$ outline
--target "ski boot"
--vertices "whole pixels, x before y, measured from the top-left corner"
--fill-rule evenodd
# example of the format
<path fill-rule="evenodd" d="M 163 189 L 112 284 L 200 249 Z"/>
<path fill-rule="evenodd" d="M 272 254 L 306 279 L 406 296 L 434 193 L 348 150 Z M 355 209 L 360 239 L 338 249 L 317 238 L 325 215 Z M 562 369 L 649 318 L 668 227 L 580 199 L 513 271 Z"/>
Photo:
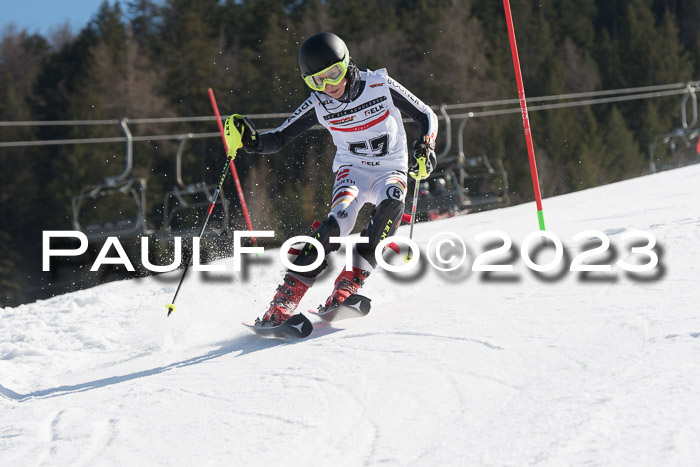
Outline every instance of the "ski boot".
<path fill-rule="evenodd" d="M 340 306 L 350 295 L 356 294 L 363 285 L 365 280 L 370 274 L 370 272 L 354 267 L 349 271 L 343 270 L 336 279 L 333 292 L 328 298 L 325 305 L 319 306 L 319 313 L 331 308 Z"/>
<path fill-rule="evenodd" d="M 262 319 L 256 318 L 255 326 L 276 326 L 280 325 L 290 318 L 309 287 L 293 276 L 289 272 L 284 277 L 283 282 L 277 289 L 269 308 Z"/>

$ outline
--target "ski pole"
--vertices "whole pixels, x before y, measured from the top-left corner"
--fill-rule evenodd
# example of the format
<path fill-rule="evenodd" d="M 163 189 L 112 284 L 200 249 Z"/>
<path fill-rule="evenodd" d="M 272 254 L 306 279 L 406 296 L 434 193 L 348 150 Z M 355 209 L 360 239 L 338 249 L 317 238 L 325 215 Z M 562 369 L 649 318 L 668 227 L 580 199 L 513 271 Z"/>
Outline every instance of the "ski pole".
<path fill-rule="evenodd" d="M 220 176 L 218 184 L 212 195 L 212 198 L 198 236 L 200 239 L 206 228 L 213 210 L 221 188 L 228 172 L 229 165 L 232 163 L 238 149 L 242 148 L 241 135 L 235 127 L 226 129 L 235 143 L 231 145 L 231 149 L 227 155 L 227 160 Z M 187 272 L 194 256 L 194 248 L 185 265 L 178 285 L 171 303 L 165 305 L 168 312 L 167 316 L 177 309 L 174 304 Z"/>
<path fill-rule="evenodd" d="M 409 239 L 412 239 L 413 230 L 416 216 L 417 202 L 419 191 L 420 181 L 428 177 L 426 166 L 426 157 L 419 157 L 418 160 L 419 170 L 417 175 L 409 174 L 415 179 L 415 184 L 412 203 L 411 218 L 410 224 Z M 404 261 L 408 263 L 411 261 L 413 254 L 410 248 L 408 252 L 404 257 Z"/>
<path fill-rule="evenodd" d="M 229 163 L 232 175 L 233 176 L 239 198 L 246 223 L 249 231 L 253 230 L 248 210 L 238 174 L 232 159 Z M 221 122 L 221 118 L 212 88 L 208 88 L 208 92 L 213 110 L 217 119 L 217 122 L 225 150 L 228 155 L 228 144 L 225 135 L 223 126 Z M 255 237 L 251 237 L 252 246 L 256 246 L 256 241 Z"/>

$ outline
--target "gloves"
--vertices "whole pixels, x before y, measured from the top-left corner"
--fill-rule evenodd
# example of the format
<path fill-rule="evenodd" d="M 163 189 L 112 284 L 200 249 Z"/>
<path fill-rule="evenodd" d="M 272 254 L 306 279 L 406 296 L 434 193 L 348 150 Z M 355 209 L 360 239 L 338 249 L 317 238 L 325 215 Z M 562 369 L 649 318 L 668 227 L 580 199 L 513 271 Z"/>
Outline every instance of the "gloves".
<path fill-rule="evenodd" d="M 229 152 L 234 151 L 241 147 L 247 152 L 261 152 L 261 148 L 260 139 L 254 125 L 251 120 L 246 117 L 236 114 L 234 114 L 226 119 L 224 132 Z"/>
<path fill-rule="evenodd" d="M 434 145 L 427 136 L 415 141 L 413 146 L 413 150 L 409 166 L 409 175 L 418 180 L 426 179 L 434 169 L 437 163 L 436 156 L 434 149 Z M 421 170 L 424 165 L 425 171 Z"/>

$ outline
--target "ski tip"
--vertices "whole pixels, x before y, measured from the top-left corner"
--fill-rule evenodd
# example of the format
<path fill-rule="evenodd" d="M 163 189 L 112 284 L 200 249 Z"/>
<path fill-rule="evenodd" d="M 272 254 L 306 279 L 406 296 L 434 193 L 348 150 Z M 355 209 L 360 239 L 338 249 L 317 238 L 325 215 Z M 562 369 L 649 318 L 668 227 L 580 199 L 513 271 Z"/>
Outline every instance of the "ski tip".
<path fill-rule="evenodd" d="M 369 313 L 371 306 L 371 299 L 362 295 L 356 294 L 349 296 L 340 306 L 334 307 L 329 307 L 322 310 L 320 309 L 317 311 L 309 310 L 309 313 L 328 322 L 352 318 L 365 316 Z"/>
<path fill-rule="evenodd" d="M 176 308 L 174 304 L 168 304 L 167 303 L 166 308 L 168 311 L 167 316 L 170 316 L 171 313 L 176 310 Z"/>

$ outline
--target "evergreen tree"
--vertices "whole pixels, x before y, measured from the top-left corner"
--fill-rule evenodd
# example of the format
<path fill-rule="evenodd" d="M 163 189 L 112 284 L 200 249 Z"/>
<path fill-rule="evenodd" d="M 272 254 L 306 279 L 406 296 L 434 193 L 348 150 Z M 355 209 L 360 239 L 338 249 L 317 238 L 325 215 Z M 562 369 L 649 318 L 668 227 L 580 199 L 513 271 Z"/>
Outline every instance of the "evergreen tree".
<path fill-rule="evenodd" d="M 611 110 L 601 129 L 603 136 L 603 144 L 604 152 L 601 156 L 595 178 L 596 186 L 639 176 L 643 172 L 645 159 L 633 134 L 629 128 L 621 112 L 614 106 Z"/>
<path fill-rule="evenodd" d="M 219 51 L 217 46 L 219 5 L 217 0 L 204 0 L 196 2 L 181 0 L 168 0 L 168 9 L 165 9 L 161 34 L 164 40 L 165 49 L 161 54 L 161 62 L 165 69 L 163 93 L 169 97 L 175 111 L 178 115 L 209 114 L 210 109 L 207 97 L 208 84 L 218 72 L 215 62 Z"/>
<path fill-rule="evenodd" d="M 27 273 L 32 270 L 28 260 L 32 252 L 36 253 L 36 233 L 42 226 L 42 212 L 36 209 L 42 200 L 41 181 L 36 177 L 43 160 L 43 153 L 34 147 L 0 148 L 0 302 L 9 306 L 19 303 L 27 296 L 20 291 L 27 286 Z M 48 42 L 40 36 L 9 30 L 0 41 L 0 121 L 24 121 L 34 119 L 28 106 L 34 97 L 32 84 L 49 52 Z M 36 127 L 0 127 L 0 141 L 30 141 L 36 139 Z"/>
<path fill-rule="evenodd" d="M 580 111 L 581 117 L 579 131 L 579 136 L 574 153 L 567 164 L 567 171 L 569 175 L 570 187 L 572 191 L 576 191 L 593 187 L 598 186 L 600 182 L 599 176 L 602 160 L 609 157 L 596 117 L 591 108 L 585 108 Z"/>

